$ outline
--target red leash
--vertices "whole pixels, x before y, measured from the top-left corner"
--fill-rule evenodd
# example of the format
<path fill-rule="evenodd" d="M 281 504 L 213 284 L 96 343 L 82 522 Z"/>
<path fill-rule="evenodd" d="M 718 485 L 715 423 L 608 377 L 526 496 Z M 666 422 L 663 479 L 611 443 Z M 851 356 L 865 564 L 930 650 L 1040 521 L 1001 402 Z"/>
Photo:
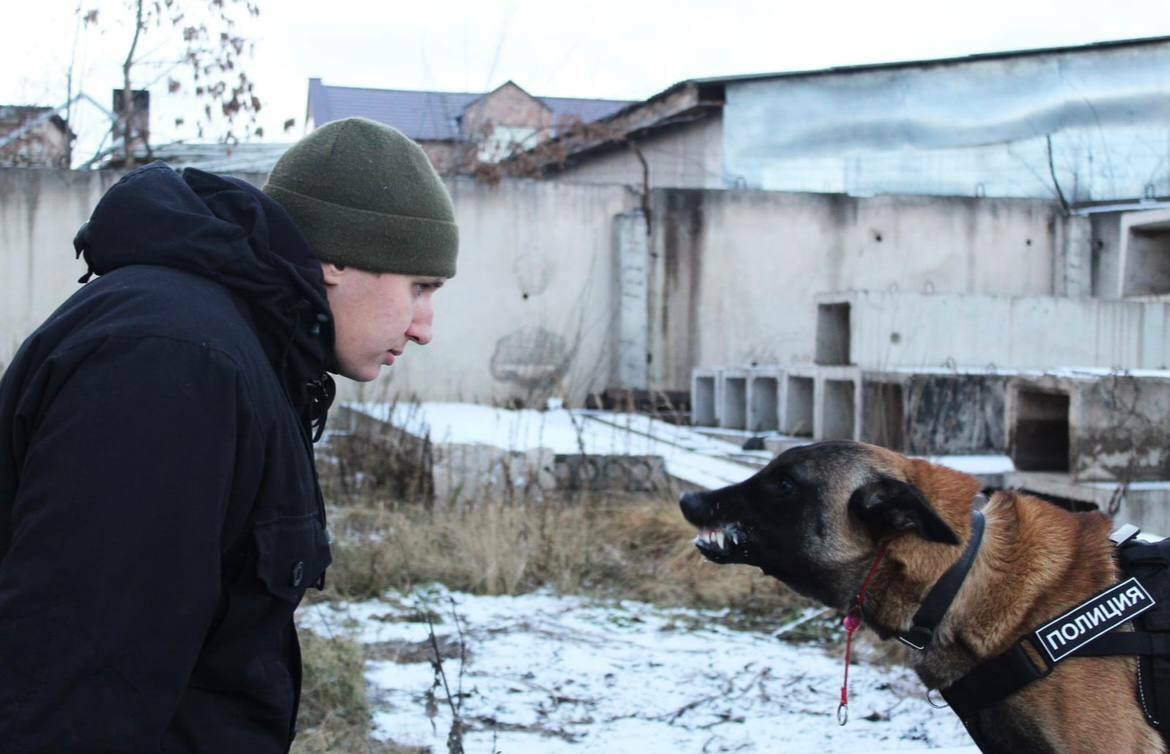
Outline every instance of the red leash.
<path fill-rule="evenodd" d="M 888 545 L 884 545 L 879 552 L 855 598 L 853 606 L 843 619 L 843 625 L 847 633 L 844 676 L 837 716 L 839 724 L 843 726 L 848 722 L 848 677 L 851 658 L 851 646 L 854 635 L 862 625 L 862 610 L 868 589 L 877 571 L 887 552 Z"/>

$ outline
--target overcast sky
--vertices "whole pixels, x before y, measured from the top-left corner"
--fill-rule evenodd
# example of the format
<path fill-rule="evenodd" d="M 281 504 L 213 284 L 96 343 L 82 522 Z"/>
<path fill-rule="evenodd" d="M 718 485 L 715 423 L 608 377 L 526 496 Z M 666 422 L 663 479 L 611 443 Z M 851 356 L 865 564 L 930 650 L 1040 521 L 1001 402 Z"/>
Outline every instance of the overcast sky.
<path fill-rule="evenodd" d="M 973 3 L 950 0 L 747 0 L 740 2 L 601 0 L 575 3 L 528 0 L 453 0 L 397 2 L 380 0 L 258 0 L 262 16 L 243 30 L 256 44 L 248 67 L 264 105 L 266 139 L 289 140 L 300 134 L 309 76 L 334 85 L 483 92 L 511 79 L 534 95 L 642 99 L 687 78 L 954 56 L 1170 34 L 1170 0 L 982 0 Z M 65 100 L 65 79 L 71 58 L 75 59 L 75 84 L 105 104 L 120 80 L 120 64 L 130 44 L 127 0 L 82 1 L 82 9 L 101 8 L 98 25 L 75 35 L 77 0 L 5 0 L 0 33 L 0 104 L 58 104 Z M 164 28 L 148 32 L 141 46 L 147 62 L 135 85 L 158 78 L 164 83 L 153 86 L 155 142 L 163 135 L 191 138 L 191 130 L 168 127 L 175 114 L 191 105 L 165 94 L 165 79 L 180 48 L 176 32 Z M 280 134 L 279 122 L 295 117 L 298 128 L 291 136 Z"/>

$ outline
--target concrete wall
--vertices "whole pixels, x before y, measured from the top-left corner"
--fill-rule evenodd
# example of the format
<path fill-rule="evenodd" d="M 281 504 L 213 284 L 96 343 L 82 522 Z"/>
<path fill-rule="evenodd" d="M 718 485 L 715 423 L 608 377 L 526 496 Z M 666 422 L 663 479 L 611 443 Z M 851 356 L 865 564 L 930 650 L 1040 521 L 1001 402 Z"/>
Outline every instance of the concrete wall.
<path fill-rule="evenodd" d="M 342 396 L 384 397 L 391 391 L 416 394 L 430 399 L 500 401 L 566 392 L 578 403 L 587 391 L 605 389 L 614 373 L 613 350 L 616 327 L 613 256 L 613 219 L 637 202 L 623 187 L 580 186 L 535 182 L 506 182 L 493 188 L 464 179 L 450 183 L 462 240 L 457 276 L 436 295 L 435 341 L 424 349 L 412 346 L 382 381 L 362 386 L 339 379 Z M 6 364 L 24 338 L 76 288 L 85 264 L 75 260 L 71 239 L 118 174 L 0 168 L 0 364 Z M 260 185 L 264 176 L 240 176 Z"/>
<path fill-rule="evenodd" d="M 818 341 L 830 339 L 824 330 L 839 330 L 843 323 L 824 316 L 825 309 L 848 311 L 847 335 L 835 334 L 834 338 L 847 340 L 848 359 L 834 360 L 816 356 L 819 363 L 848 363 L 870 368 L 992 367 L 1002 369 L 1047 369 L 1067 366 L 1130 369 L 1165 369 L 1170 367 L 1170 302 L 1112 300 L 1083 297 L 952 295 L 939 293 L 854 291 L 841 294 L 819 296 Z"/>
<path fill-rule="evenodd" d="M 977 293 L 1017 296 L 1052 295 L 1055 285 L 1054 267 L 1064 240 L 1064 220 L 1055 204 L 1043 201 L 910 197 L 851 198 L 839 195 L 790 194 L 747 191 L 701 191 L 669 190 L 653 192 L 650 290 L 651 324 L 651 388 L 687 389 L 692 366 L 808 363 L 814 361 L 818 292 L 859 288 L 916 292 Z"/>
<path fill-rule="evenodd" d="M 495 401 L 568 393 L 569 399 L 578 404 L 587 392 L 606 388 L 615 370 L 614 355 L 618 314 L 614 295 L 613 218 L 630 208 L 637 200 L 622 187 L 576 186 L 534 181 L 504 182 L 493 188 L 462 178 L 450 184 L 462 240 L 457 275 L 436 296 L 435 340 L 425 348 L 409 347 L 403 359 L 390 370 L 394 388 L 436 399 Z"/>
<path fill-rule="evenodd" d="M 635 139 L 636 143 L 649 167 L 649 185 L 653 188 L 723 188 L 725 184 L 722 171 L 723 148 L 722 121 L 720 114 L 714 113 L 699 121 L 656 132 L 653 136 Z M 623 184 L 641 188 L 643 184 L 643 165 L 631 148 L 622 147 L 610 152 L 585 158 L 578 165 L 571 165 L 555 176 L 558 181 L 577 183 Z"/>
<path fill-rule="evenodd" d="M 0 291 L 0 365 L 6 365 L 23 339 L 69 295 L 78 288 L 77 280 L 85 271 L 85 263 L 75 260 L 72 239 L 102 195 L 121 176 L 111 172 L 73 172 L 61 170 L 18 168 L 2 168 L 0 172 Z"/>
<path fill-rule="evenodd" d="M 810 363 L 816 358 L 817 294 L 859 288 L 889 291 L 1043 296 L 1054 293 L 1065 223 L 1053 204 L 1039 201 L 784 194 L 747 191 L 658 190 L 653 193 L 644 272 L 618 253 L 617 216 L 640 206 L 640 197 L 625 187 L 507 180 L 495 188 L 462 179 L 450 183 L 463 240 L 458 275 L 437 295 L 436 340 L 426 348 L 411 348 L 383 382 L 364 387 L 361 394 L 373 398 L 392 390 L 428 398 L 498 401 L 563 393 L 576 403 L 588 392 L 641 379 L 635 348 L 645 350 L 647 384 L 627 386 L 687 391 L 693 366 Z M 85 267 L 74 259 L 70 240 L 116 175 L 8 168 L 0 171 L 0 314 L 0 363 L 8 360 L 21 340 L 73 290 Z M 621 296 L 637 294 L 645 303 L 646 318 L 622 315 Z M 623 341 L 629 369 L 618 370 Z M 356 386 L 343 386 L 343 395 L 357 395 Z M 645 326 L 645 336 L 630 329 Z"/>

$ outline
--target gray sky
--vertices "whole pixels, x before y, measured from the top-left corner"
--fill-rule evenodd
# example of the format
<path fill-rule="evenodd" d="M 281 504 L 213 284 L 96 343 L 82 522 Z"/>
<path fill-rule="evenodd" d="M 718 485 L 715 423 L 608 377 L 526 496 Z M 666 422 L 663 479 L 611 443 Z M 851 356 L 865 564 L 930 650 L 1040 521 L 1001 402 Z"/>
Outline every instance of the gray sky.
<path fill-rule="evenodd" d="M 643 99 L 685 78 L 929 58 L 1170 34 L 1170 0 L 984 0 L 975 3 L 950 0 L 744 0 L 737 2 L 596 0 L 572 5 L 544 0 L 389 2 L 382 0 L 258 0 L 263 15 L 243 29 L 255 42 L 255 54 L 247 68 L 265 105 L 263 123 L 269 140 L 290 140 L 300 134 L 309 76 L 321 77 L 327 84 L 392 88 L 485 91 L 511 79 L 534 95 Z M 76 57 L 75 82 L 105 104 L 120 81 L 120 65 L 131 39 L 125 0 L 91 0 L 80 7 L 102 9 L 98 27 L 82 32 L 74 45 L 76 0 L 6 0 L 5 23 L 0 31 L 0 103 L 60 104 L 65 98 L 65 79 L 71 56 Z M 141 44 L 150 64 L 140 67 L 139 86 L 168 72 L 179 49 L 176 31 L 151 29 Z M 190 101 L 168 95 L 160 84 L 153 92 L 155 142 L 165 137 L 193 138 L 192 129 L 168 125 L 184 108 L 191 123 Z M 281 134 L 278 123 L 296 117 L 298 129 L 290 136 Z"/>

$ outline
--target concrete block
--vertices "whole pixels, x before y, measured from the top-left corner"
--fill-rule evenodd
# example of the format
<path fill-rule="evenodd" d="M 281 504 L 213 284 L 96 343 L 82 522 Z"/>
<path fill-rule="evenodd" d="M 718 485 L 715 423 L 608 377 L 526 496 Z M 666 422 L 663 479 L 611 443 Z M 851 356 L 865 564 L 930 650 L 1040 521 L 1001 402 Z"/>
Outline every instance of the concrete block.
<path fill-rule="evenodd" d="M 721 386 L 719 390 L 718 426 L 731 429 L 747 429 L 748 401 L 747 393 L 750 368 L 728 368 L 721 371 L 719 382 Z"/>
<path fill-rule="evenodd" d="M 811 366 L 795 366 L 785 369 L 781 394 L 780 432 L 785 435 L 797 437 L 813 437 L 814 430 L 816 368 Z"/>
<path fill-rule="evenodd" d="M 664 459 L 659 456 L 557 454 L 554 460 L 554 473 L 557 489 L 607 491 L 648 492 L 669 489 L 669 481 L 666 473 Z"/>
<path fill-rule="evenodd" d="M 1170 480 L 1170 437 L 1165 430 L 1170 423 L 1170 372 L 1116 373 L 1069 370 L 1055 374 L 1015 377 L 1008 384 L 1006 411 L 1010 437 L 1010 454 L 1019 470 L 1068 473 L 1074 482 L 1126 482 Z"/>
<path fill-rule="evenodd" d="M 863 373 L 862 384 L 861 424 L 859 434 L 861 441 L 877 445 L 901 452 L 907 452 L 908 417 L 906 407 L 906 394 L 911 375 L 872 373 Z"/>
<path fill-rule="evenodd" d="M 747 430 L 755 432 L 779 431 L 780 426 L 781 402 L 784 380 L 784 371 L 778 367 L 753 367 L 748 373 L 747 396 Z"/>
<path fill-rule="evenodd" d="M 697 368 L 692 370 L 691 385 L 691 399 L 692 409 L 691 420 L 693 425 L 710 427 L 718 426 L 718 416 L 720 377 L 721 369 L 715 368 Z"/>
<path fill-rule="evenodd" d="M 1118 484 L 1109 482 L 1077 482 L 1069 474 L 1053 472 L 1018 471 L 1005 475 L 1003 486 L 1039 496 L 1073 510 L 1098 510 L 1111 514 L 1115 525 L 1131 523 L 1142 528 L 1143 532 L 1160 537 L 1170 536 L 1170 482 L 1147 481 L 1133 483 L 1120 489 Z"/>
<path fill-rule="evenodd" d="M 820 365 L 847 365 L 852 363 L 850 350 L 851 320 L 852 307 L 850 301 L 826 301 L 817 303 L 817 320 L 815 338 L 815 362 Z"/>
<path fill-rule="evenodd" d="M 837 366 L 817 366 L 815 370 L 813 436 L 817 440 L 857 440 L 860 436 L 862 396 L 861 370 L 855 367 Z"/>
<path fill-rule="evenodd" d="M 863 370 L 863 385 L 860 436 L 862 440 L 914 455 L 1007 454 L 1007 433 L 1005 419 L 1005 402 L 1006 386 L 1011 375 L 982 371 L 933 371 L 919 372 L 908 369 L 895 371 Z"/>
<path fill-rule="evenodd" d="M 1117 293 L 1119 297 L 1162 295 L 1170 293 L 1170 209 L 1130 212 L 1121 215 L 1120 228 L 1120 261 L 1121 271 Z"/>
<path fill-rule="evenodd" d="M 798 438 L 780 435 L 765 437 L 764 442 L 765 450 L 774 457 L 792 448 L 810 444 L 811 438 Z"/>

